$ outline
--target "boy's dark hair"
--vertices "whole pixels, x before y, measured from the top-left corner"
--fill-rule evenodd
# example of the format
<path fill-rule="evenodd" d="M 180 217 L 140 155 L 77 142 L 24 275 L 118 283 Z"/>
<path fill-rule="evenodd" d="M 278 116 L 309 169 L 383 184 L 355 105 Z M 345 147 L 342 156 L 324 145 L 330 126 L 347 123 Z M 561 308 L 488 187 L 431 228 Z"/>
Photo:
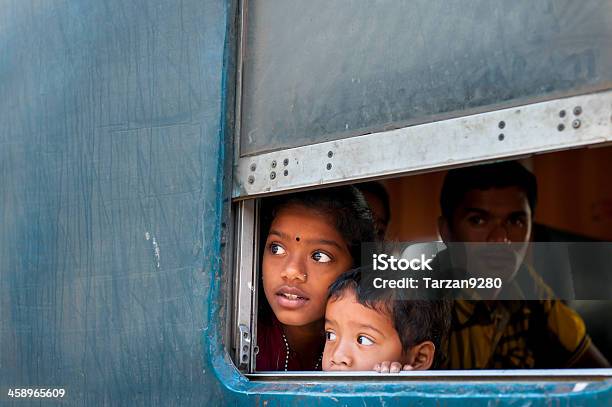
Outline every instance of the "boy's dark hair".
<path fill-rule="evenodd" d="M 535 177 L 532 173 L 519 163 L 515 161 L 509 161 L 490 164 L 453 169 L 448 172 L 445 177 L 440 196 L 440 206 L 443 217 L 450 221 L 456 208 L 460 205 L 466 193 L 472 190 L 487 190 L 493 188 L 518 187 L 524 191 L 527 197 L 529 205 L 533 215 L 537 201 L 537 182 Z"/>
<path fill-rule="evenodd" d="M 283 208 L 295 205 L 311 209 L 329 217 L 334 223 L 335 227 L 345 240 L 353 260 L 353 264 L 359 263 L 361 259 L 361 244 L 375 241 L 374 228 L 371 212 L 361 192 L 353 186 L 341 186 L 331 188 L 308 191 L 273 197 L 266 201 L 268 218 L 264 220 L 268 229 L 276 214 Z"/>
<path fill-rule="evenodd" d="M 328 293 L 328 301 L 340 299 L 348 291 L 354 293 L 358 303 L 369 308 L 388 315 L 391 319 L 400 339 L 402 346 L 402 350 L 406 353 L 415 345 L 425 341 L 431 341 L 435 346 L 435 353 L 432 368 L 438 367 L 445 356 L 444 348 L 450 328 L 450 319 L 452 303 L 448 300 L 428 300 L 406 299 L 402 297 L 401 289 L 379 289 L 369 288 L 361 284 L 363 273 L 373 272 L 369 266 L 354 269 L 342 274 L 330 287 Z"/>

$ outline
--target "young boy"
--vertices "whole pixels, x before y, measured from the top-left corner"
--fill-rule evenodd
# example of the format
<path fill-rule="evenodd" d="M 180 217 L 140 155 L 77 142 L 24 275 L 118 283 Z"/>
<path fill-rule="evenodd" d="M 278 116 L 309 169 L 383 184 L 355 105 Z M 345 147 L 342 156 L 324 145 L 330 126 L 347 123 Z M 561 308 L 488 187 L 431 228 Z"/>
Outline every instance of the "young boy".
<path fill-rule="evenodd" d="M 444 301 L 402 300 L 400 290 L 364 288 L 360 284 L 363 272 L 368 273 L 367 269 L 363 268 L 348 272 L 340 276 L 330 287 L 325 317 L 325 331 L 326 339 L 321 368 L 326 371 L 361 371 L 398 372 L 402 370 L 426 370 L 437 366 L 442 355 L 441 350 L 450 325 L 450 302 Z"/>

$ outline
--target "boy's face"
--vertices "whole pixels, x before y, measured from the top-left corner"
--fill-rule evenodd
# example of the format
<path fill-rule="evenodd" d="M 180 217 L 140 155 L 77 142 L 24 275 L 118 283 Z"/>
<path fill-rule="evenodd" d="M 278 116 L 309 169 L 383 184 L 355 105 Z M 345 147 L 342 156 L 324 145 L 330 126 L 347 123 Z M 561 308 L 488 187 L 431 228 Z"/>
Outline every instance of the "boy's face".
<path fill-rule="evenodd" d="M 332 282 L 351 267 L 352 257 L 343 238 L 328 218 L 311 209 L 299 206 L 292 206 L 281 209 L 272 223 L 267 239 L 262 262 L 262 273 L 265 295 L 275 315 L 281 323 L 294 326 L 302 326 L 321 320 L 325 313 L 327 291 Z"/>
<path fill-rule="evenodd" d="M 342 370 L 357 371 L 371 371 L 376 364 L 385 361 L 395 361 L 406 364 L 406 357 L 403 353 L 400 338 L 392 323 L 390 317 L 358 303 L 354 292 L 348 290 L 343 293 L 341 297 L 328 302 L 325 315 L 325 323 L 326 341 L 323 355 L 322 368 L 326 371 L 338 371 Z"/>

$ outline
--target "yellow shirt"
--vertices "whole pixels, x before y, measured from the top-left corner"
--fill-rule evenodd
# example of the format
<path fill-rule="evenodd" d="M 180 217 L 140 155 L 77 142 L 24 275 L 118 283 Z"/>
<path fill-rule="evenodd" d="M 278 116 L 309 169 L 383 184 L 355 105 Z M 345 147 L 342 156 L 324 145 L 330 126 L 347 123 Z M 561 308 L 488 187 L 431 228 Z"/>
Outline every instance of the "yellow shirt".
<path fill-rule="evenodd" d="M 489 301 L 455 300 L 452 312 L 451 330 L 448 341 L 447 359 L 442 367 L 448 369 L 502 369 L 525 368 L 550 368 L 569 367 L 585 353 L 591 342 L 586 332 L 585 326 L 580 316 L 559 300 L 531 300 Z"/>
<path fill-rule="evenodd" d="M 586 332 L 585 324 L 579 315 L 561 301 L 555 299 L 554 293 L 536 272 L 528 264 L 523 264 L 513 282 L 504 286 L 498 298 L 509 298 L 509 300 L 483 300 L 478 290 L 464 289 L 454 293 L 456 299 L 451 313 L 451 326 L 440 368 L 445 369 L 505 369 L 528 368 L 552 368 L 571 367 L 589 348 L 591 341 Z M 446 265 L 440 269 L 453 273 L 463 271 Z"/>

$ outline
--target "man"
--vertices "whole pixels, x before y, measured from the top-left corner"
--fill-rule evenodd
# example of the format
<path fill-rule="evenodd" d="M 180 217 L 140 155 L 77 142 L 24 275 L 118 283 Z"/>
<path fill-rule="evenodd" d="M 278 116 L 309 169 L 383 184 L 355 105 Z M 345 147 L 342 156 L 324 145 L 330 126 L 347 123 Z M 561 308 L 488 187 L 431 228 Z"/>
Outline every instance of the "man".
<path fill-rule="evenodd" d="M 452 313 L 452 322 L 445 368 L 460 369 L 558 368 L 565 367 L 609 367 L 609 363 L 600 353 L 586 333 L 585 325 L 580 316 L 559 300 L 541 298 L 533 301 L 518 300 L 502 301 L 496 298 L 493 292 L 493 300 L 482 301 L 462 299 L 455 301 Z M 440 199 L 442 215 L 438 223 L 439 232 L 445 243 L 464 242 L 466 247 L 478 247 L 472 242 L 495 243 L 498 248 L 508 244 L 517 260 L 517 267 L 511 267 L 502 273 L 506 285 L 514 281 L 520 270 L 543 292 L 550 291 L 539 277 L 523 264 L 527 246 L 531 236 L 532 222 L 537 199 L 537 187 L 534 175 L 517 162 L 504 162 L 494 164 L 451 170 L 445 178 Z M 480 262 L 479 270 L 488 263 L 491 276 L 496 273 L 494 260 Z M 472 257 L 479 257 L 477 252 L 472 252 Z M 471 252 L 466 249 L 468 260 Z"/>

